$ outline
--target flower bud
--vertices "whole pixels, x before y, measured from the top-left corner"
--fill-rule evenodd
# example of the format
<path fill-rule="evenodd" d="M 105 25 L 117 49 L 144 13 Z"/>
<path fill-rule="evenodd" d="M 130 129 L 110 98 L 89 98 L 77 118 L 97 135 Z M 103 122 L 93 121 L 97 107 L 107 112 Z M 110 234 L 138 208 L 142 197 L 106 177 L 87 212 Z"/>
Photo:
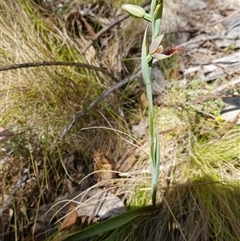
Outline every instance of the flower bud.
<path fill-rule="evenodd" d="M 136 18 L 142 18 L 144 17 L 146 13 L 144 9 L 142 7 L 135 5 L 129 4 L 126 4 L 122 5 L 122 8 L 132 16 Z"/>

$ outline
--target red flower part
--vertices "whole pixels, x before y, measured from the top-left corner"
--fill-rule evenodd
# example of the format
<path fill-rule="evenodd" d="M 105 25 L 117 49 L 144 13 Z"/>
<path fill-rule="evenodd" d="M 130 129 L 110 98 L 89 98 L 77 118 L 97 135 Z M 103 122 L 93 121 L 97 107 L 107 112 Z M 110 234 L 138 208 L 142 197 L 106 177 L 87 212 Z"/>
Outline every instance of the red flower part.
<path fill-rule="evenodd" d="M 179 54 L 185 55 L 186 53 L 186 48 L 184 46 L 178 45 L 176 46 L 174 46 L 170 47 L 163 52 L 163 54 L 168 55 L 172 55 L 176 53 Z"/>

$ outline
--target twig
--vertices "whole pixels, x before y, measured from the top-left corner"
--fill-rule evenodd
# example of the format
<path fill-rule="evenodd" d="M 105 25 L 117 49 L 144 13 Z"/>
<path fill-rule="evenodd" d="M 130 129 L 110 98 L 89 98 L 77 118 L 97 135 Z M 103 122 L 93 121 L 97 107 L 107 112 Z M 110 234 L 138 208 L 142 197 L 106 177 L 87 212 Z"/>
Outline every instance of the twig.
<path fill-rule="evenodd" d="M 112 78 L 116 83 L 118 80 L 114 75 L 106 70 L 96 66 L 91 65 L 78 62 L 57 61 L 43 61 L 41 62 L 30 62 L 18 64 L 14 64 L 6 66 L 0 66 L 0 71 L 4 71 L 22 68 L 40 67 L 43 66 L 73 66 L 83 68 L 92 69 L 96 71 L 101 72 L 107 75 Z"/>
<path fill-rule="evenodd" d="M 209 36 L 198 39 L 196 39 L 190 40 L 181 44 L 181 46 L 187 47 L 186 46 L 200 42 L 213 41 L 211 40 L 221 39 L 219 40 L 225 39 L 236 40 L 236 38 L 224 36 L 216 35 L 212 36 Z"/>
<path fill-rule="evenodd" d="M 176 226 L 177 224 L 178 228 L 178 229 L 180 232 L 184 241 L 188 241 L 187 240 L 180 225 L 175 216 L 170 206 L 164 196 L 163 199 L 172 217 L 175 223 Z"/>
<path fill-rule="evenodd" d="M 0 142 L 3 142 L 8 140 L 12 138 L 23 134 L 31 130 L 29 129 L 26 130 L 19 133 L 13 133 L 6 130 L 1 131 L 3 132 L 0 131 Z"/>
<path fill-rule="evenodd" d="M 125 14 L 123 15 L 119 18 L 114 21 L 109 25 L 103 28 L 98 32 L 95 35 L 89 43 L 84 50 L 85 53 L 93 43 L 95 41 L 104 33 L 115 26 L 116 25 L 118 24 L 129 17 L 129 14 Z M 144 7 L 148 5 L 151 3 L 151 0 L 147 0 L 146 2 L 139 6 Z"/>
<path fill-rule="evenodd" d="M 62 140 L 66 135 L 72 128 L 75 123 L 81 118 L 91 109 L 113 92 L 129 82 L 130 82 L 135 79 L 140 77 L 142 72 L 140 69 L 136 74 L 126 78 L 122 80 L 113 86 L 109 89 L 105 91 L 90 104 L 86 109 L 82 111 L 74 117 L 74 118 L 64 129 L 61 133 L 59 137 L 59 140 Z"/>
<path fill-rule="evenodd" d="M 22 174 L 18 180 L 11 193 L 7 199 L 4 203 L 0 208 L 0 216 L 1 216 L 7 207 L 11 204 L 13 197 L 20 188 L 23 182 L 24 183 L 27 179 L 29 171 L 29 169 L 25 168 L 27 169 L 24 169 Z"/>
<path fill-rule="evenodd" d="M 170 32 L 165 33 L 165 35 L 173 34 L 175 33 L 179 33 L 200 32 L 205 31 L 207 29 L 213 27 L 211 26 L 215 26 L 220 23 L 223 22 L 237 14 L 240 13 L 240 10 L 237 10 L 235 11 L 229 15 L 225 17 L 224 17 L 221 19 L 213 22 L 203 27 L 199 28 L 200 27 L 196 28 L 184 29 L 182 30 Z"/>
<path fill-rule="evenodd" d="M 99 67 L 98 67 L 91 65 L 78 62 L 74 62 L 52 61 L 44 61 L 42 62 L 30 62 L 26 63 L 16 64 L 5 66 L 0 66 L 0 71 L 5 71 L 22 68 L 40 67 L 43 66 L 72 66 L 86 68 L 91 69 L 102 72 L 111 77 L 114 81 L 119 83 L 116 84 L 94 100 L 87 108 L 78 114 L 76 116 L 67 126 L 61 133 L 59 137 L 60 140 L 64 138 L 64 137 L 70 130 L 76 122 L 98 103 L 100 102 L 113 92 L 134 79 L 140 77 L 141 73 L 140 69 L 136 74 L 126 78 L 118 82 L 118 79 L 111 73 Z"/>
<path fill-rule="evenodd" d="M 240 117 L 240 110 L 238 113 L 234 118 L 227 126 L 225 130 L 226 130 L 226 132 L 230 130 L 235 124 L 236 126 L 236 124 Z M 222 137 L 225 135 L 223 134 L 221 137 Z"/>
<path fill-rule="evenodd" d="M 204 26 L 203 30 L 210 27 L 215 26 L 218 24 L 227 20 L 235 15 L 238 15 L 236 14 L 240 13 L 240 10 L 237 10 L 235 11 L 229 15 L 219 20 L 215 21 L 212 23 L 211 23 L 205 27 Z M 200 30 L 202 30 L 201 28 Z"/>
<path fill-rule="evenodd" d="M 113 92 L 129 82 L 130 82 L 135 79 L 140 77 L 142 73 L 142 69 L 138 70 L 136 74 L 131 76 L 127 77 L 116 84 L 109 89 L 105 91 L 90 104 L 86 109 L 82 111 L 74 117 L 74 118 L 64 129 L 59 136 L 59 140 L 62 140 L 66 135 L 72 128 L 76 123 L 78 121 L 91 109 Z M 153 64 L 159 61 L 155 59 L 153 60 Z"/>
<path fill-rule="evenodd" d="M 99 196 L 97 200 L 96 204 L 95 204 L 88 222 L 90 225 L 90 221 L 91 223 L 94 219 L 94 217 L 97 217 L 99 212 L 102 207 L 104 200 L 107 198 L 108 192 L 107 190 L 103 189 L 104 190 Z"/>

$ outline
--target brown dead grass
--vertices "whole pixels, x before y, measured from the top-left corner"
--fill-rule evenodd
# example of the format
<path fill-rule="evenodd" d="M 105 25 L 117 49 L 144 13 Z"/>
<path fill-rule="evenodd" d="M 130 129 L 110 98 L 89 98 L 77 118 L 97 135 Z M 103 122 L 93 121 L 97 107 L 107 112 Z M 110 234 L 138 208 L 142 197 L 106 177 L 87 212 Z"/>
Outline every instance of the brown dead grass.
<path fill-rule="evenodd" d="M 1 72 L 0 107 L 0 125 L 16 133 L 27 132 L 12 139 L 8 143 L 4 143 L 1 155 L 7 158 L 7 163 L 1 171 L 1 188 L 1 206 L 10 194 L 24 167 L 29 169 L 30 173 L 29 180 L 23 191 L 19 191 L 14 201 L 15 205 L 14 214 L 21 215 L 26 218 L 18 219 L 15 226 L 20 230 L 28 224 L 27 217 L 31 208 L 35 209 L 42 203 L 48 202 L 56 197 L 57 193 L 62 193 L 61 188 L 63 187 L 62 180 L 65 175 L 64 154 L 73 152 L 78 156 L 76 162 L 81 162 L 86 173 L 92 170 L 90 163 L 93 151 L 98 148 L 107 153 L 114 151 L 117 156 L 122 146 L 117 144 L 119 138 L 110 131 L 103 131 L 98 128 L 86 131 L 81 131 L 81 127 L 94 126 L 110 126 L 102 115 L 118 130 L 125 126 L 124 122 L 118 121 L 118 116 L 114 113 L 117 109 L 119 103 L 116 97 L 112 96 L 94 109 L 84 118 L 78 122 L 73 131 L 71 131 L 63 141 L 59 142 L 58 137 L 61 132 L 77 113 L 81 111 L 113 82 L 106 76 L 86 68 L 62 67 L 53 66 L 51 67 L 25 68 L 3 72 Z M 0 48 L 0 65 L 4 65 L 51 60 L 58 60 L 77 61 L 98 66 L 100 61 L 90 54 L 98 54 L 89 50 L 83 55 L 82 50 L 86 41 L 81 37 L 73 36 L 64 29 L 63 19 L 56 19 L 55 23 L 40 13 L 36 7 L 29 2 L 21 1 L 13 3 L 12 1 L 5 1 L 0 3 L 0 11 L 4 13 L 0 18 L 1 33 Z M 102 64 L 107 66 L 110 62 L 115 65 L 116 52 L 111 51 L 109 61 Z M 11 167 L 15 163 L 19 163 L 15 171 Z M 11 229 L 8 222 L 6 230 Z M 112 65 L 108 65 L 111 71 Z"/>

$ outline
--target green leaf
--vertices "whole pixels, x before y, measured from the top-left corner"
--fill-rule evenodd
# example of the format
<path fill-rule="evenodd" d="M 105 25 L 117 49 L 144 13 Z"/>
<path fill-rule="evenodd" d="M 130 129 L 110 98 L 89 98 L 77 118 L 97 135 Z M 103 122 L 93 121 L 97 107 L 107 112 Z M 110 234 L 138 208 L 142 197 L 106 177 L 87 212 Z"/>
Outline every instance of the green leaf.
<path fill-rule="evenodd" d="M 152 202 L 155 207 L 156 204 L 156 197 L 158 181 L 159 174 L 160 156 L 160 140 L 159 135 L 160 134 L 156 133 L 156 137 L 155 152 L 155 156 L 154 160 L 152 164 L 153 165 L 152 176 Z"/>
<path fill-rule="evenodd" d="M 163 0 L 162 0 L 156 5 L 152 21 L 154 21 L 154 29 L 152 29 L 153 31 L 153 38 L 156 38 L 159 34 L 161 31 L 162 14 L 163 8 Z"/>
<path fill-rule="evenodd" d="M 94 236 L 103 234 L 105 232 L 115 229 L 124 225 L 128 223 L 141 215 L 149 213 L 153 211 L 155 207 L 151 206 L 145 206 L 147 207 L 142 207 L 132 210 L 128 211 L 125 213 L 113 218 L 101 222 L 79 231 L 78 232 L 67 235 L 67 241 L 77 241 L 89 238 Z"/>
<path fill-rule="evenodd" d="M 142 74 L 144 82 L 146 86 L 147 95 L 148 101 L 148 105 L 149 125 L 150 144 L 150 148 L 151 158 L 154 158 L 154 141 L 153 122 L 153 106 L 152 95 L 151 76 L 151 72 L 152 58 L 149 62 L 148 60 L 149 52 L 148 54 L 149 49 L 148 48 L 147 38 L 148 26 L 145 31 L 142 45 L 141 64 L 142 70 Z"/>
<path fill-rule="evenodd" d="M 151 71 L 151 67 L 150 67 L 152 63 L 152 60 L 148 61 L 148 55 L 149 57 L 148 51 L 149 51 L 148 47 L 147 36 L 148 30 L 148 26 L 145 31 L 142 44 L 141 61 L 142 74 L 145 85 L 150 84 Z"/>

